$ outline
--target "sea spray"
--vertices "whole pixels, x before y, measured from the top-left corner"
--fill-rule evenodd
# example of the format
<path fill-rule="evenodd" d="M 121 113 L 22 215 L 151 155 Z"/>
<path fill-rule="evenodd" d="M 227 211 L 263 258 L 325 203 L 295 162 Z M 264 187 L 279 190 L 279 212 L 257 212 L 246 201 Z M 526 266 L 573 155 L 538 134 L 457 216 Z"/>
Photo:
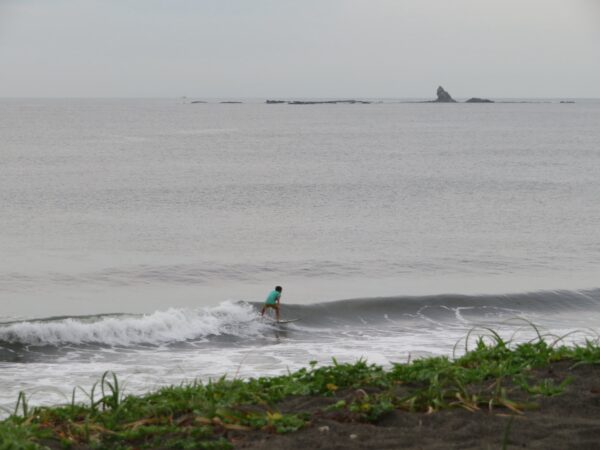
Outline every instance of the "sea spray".
<path fill-rule="evenodd" d="M 248 303 L 227 301 L 217 306 L 197 309 L 185 309 L 173 308 L 144 315 L 101 316 L 80 318 L 74 317 L 51 320 L 17 322 L 6 325 L 0 325 L 0 342 L 33 345 L 86 344 L 88 343 L 123 346 L 141 344 L 157 345 L 190 340 L 203 340 L 209 336 L 232 335 L 243 337 L 257 336 L 266 325 L 257 320 L 256 311 Z"/>

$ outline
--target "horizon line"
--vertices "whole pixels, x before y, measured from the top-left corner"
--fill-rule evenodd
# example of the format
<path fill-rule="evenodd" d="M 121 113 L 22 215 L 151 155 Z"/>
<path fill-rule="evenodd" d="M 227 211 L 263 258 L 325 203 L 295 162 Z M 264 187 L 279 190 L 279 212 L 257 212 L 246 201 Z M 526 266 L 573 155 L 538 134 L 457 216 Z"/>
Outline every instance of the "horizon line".
<path fill-rule="evenodd" d="M 177 96 L 0 96 L 0 100 L 34 100 L 38 99 L 59 100 L 85 100 L 133 100 L 137 99 L 142 100 L 148 100 L 152 99 L 161 100 L 187 100 L 194 99 L 217 100 L 233 100 L 237 99 L 256 100 L 353 100 L 357 99 L 364 100 L 421 100 L 436 99 L 430 96 L 426 97 L 416 96 L 409 97 L 395 96 L 332 96 L 328 97 L 314 96 L 292 96 L 288 97 L 282 96 L 197 96 L 193 95 Z M 576 100 L 600 100 L 600 97 L 553 96 L 532 96 L 528 97 L 492 96 L 478 98 L 486 98 L 496 100 L 561 100 L 565 99 Z M 453 97 L 460 100 L 474 98 L 473 97 Z"/>

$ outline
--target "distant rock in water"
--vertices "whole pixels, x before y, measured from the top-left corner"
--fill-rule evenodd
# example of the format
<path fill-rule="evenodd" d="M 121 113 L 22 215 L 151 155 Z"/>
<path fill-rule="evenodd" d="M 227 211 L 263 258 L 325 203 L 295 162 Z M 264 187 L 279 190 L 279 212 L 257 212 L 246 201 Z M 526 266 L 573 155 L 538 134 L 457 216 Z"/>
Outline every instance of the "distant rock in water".
<path fill-rule="evenodd" d="M 456 102 L 446 90 L 441 86 L 439 86 L 437 90 L 437 98 L 438 99 L 433 102 L 446 103 L 454 103 Z"/>
<path fill-rule="evenodd" d="M 574 101 L 560 101 L 561 104 L 573 104 L 577 102 Z"/>
<path fill-rule="evenodd" d="M 356 100 L 353 99 L 349 100 L 337 100 L 315 101 L 293 101 L 271 100 L 266 100 L 266 104 L 277 104 L 286 103 L 290 105 L 310 105 L 333 104 L 369 104 L 373 103 L 369 101 Z"/>
<path fill-rule="evenodd" d="M 198 101 L 192 101 L 189 103 L 194 104 L 202 104 L 207 103 L 206 101 L 202 101 L 196 100 Z"/>
<path fill-rule="evenodd" d="M 241 104 L 244 102 L 236 101 L 222 101 L 219 103 L 224 104 Z"/>
<path fill-rule="evenodd" d="M 449 93 L 440 85 L 437 90 L 437 99 L 426 103 L 457 103 L 457 101 L 453 99 Z M 494 101 L 487 99 L 474 97 L 469 99 L 464 103 L 494 103 Z"/>
<path fill-rule="evenodd" d="M 494 101 L 488 99 L 478 98 L 474 97 L 467 100 L 466 103 L 494 103 Z"/>
<path fill-rule="evenodd" d="M 368 101 L 352 100 L 332 100 L 328 101 L 291 101 L 287 104 L 294 105 L 308 105 L 329 104 L 368 104 L 372 103 Z"/>

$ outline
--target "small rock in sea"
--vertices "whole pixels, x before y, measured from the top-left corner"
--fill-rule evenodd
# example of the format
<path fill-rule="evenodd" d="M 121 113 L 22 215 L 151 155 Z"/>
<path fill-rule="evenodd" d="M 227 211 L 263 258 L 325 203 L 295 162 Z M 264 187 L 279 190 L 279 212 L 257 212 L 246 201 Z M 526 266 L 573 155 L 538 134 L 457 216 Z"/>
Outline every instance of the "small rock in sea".
<path fill-rule="evenodd" d="M 474 97 L 467 100 L 466 103 L 494 103 L 494 101 L 487 99 Z"/>
<path fill-rule="evenodd" d="M 350 437 L 350 439 L 357 439 L 358 435 L 356 434 L 352 434 L 348 437 Z"/>
<path fill-rule="evenodd" d="M 330 430 L 329 426 L 322 426 L 317 429 L 321 432 L 329 432 Z"/>

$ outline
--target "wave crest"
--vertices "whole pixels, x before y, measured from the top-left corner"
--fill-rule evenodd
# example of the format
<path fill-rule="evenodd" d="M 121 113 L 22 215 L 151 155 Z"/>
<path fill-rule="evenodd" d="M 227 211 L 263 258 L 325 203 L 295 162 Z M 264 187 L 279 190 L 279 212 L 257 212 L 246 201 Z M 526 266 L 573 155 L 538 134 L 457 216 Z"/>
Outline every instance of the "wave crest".
<path fill-rule="evenodd" d="M 28 345 L 85 344 L 89 343 L 111 345 L 153 344 L 158 345 L 168 343 L 202 339 L 212 335 L 232 335 L 242 337 L 257 336 L 266 325 L 257 320 L 257 314 L 251 305 L 241 302 L 225 302 L 217 306 L 199 309 L 185 309 L 171 308 L 167 310 L 139 316 L 100 316 L 84 318 L 73 317 L 49 320 L 16 322 L 0 327 L 0 341 Z"/>

